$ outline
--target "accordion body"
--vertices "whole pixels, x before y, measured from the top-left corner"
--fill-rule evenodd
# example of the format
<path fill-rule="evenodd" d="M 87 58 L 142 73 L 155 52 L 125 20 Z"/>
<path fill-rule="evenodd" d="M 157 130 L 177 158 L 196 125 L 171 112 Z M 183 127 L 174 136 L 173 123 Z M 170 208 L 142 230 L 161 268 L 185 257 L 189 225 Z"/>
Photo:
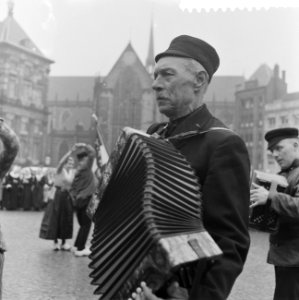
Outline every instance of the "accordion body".
<path fill-rule="evenodd" d="M 219 256 L 222 252 L 203 226 L 202 220 L 200 187 L 194 172 L 184 157 L 168 142 L 157 139 L 142 132 L 129 128 L 124 128 L 111 155 L 98 191 L 99 203 L 93 216 L 94 230 L 91 245 L 90 263 L 92 284 L 97 286 L 95 293 L 102 299 L 117 299 L 122 300 L 128 298 L 141 281 L 145 281 L 154 291 L 158 290 L 173 276 L 188 287 L 192 281 L 190 272 L 192 264 Z"/>
<path fill-rule="evenodd" d="M 272 232 L 276 231 L 278 223 L 278 216 L 276 212 L 272 209 L 268 203 L 267 204 L 254 207 L 250 212 L 249 223 L 250 227 L 254 228 L 261 231 Z M 280 192 L 284 192 L 288 184 L 286 178 L 280 175 L 263 172 L 254 170 L 251 181 L 269 190 L 272 190 Z"/>

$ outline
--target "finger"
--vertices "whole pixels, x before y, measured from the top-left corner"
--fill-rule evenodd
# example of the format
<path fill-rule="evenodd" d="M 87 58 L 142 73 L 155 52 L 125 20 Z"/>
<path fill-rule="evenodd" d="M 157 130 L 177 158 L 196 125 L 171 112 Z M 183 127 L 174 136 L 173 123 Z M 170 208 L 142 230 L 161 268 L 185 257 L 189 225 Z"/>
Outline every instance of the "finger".
<path fill-rule="evenodd" d="M 141 282 L 141 284 L 140 284 L 144 293 L 146 297 L 151 294 L 152 294 L 152 290 L 147 286 L 145 282 Z"/>
<path fill-rule="evenodd" d="M 175 299 L 187 299 L 188 297 L 188 291 L 184 288 L 180 287 L 178 282 L 173 282 L 169 287 L 167 290 L 169 296 Z"/>
<path fill-rule="evenodd" d="M 167 289 L 167 293 L 170 295 L 168 296 L 173 296 L 175 293 L 179 285 L 177 282 L 172 282 L 168 288 Z"/>
<path fill-rule="evenodd" d="M 250 202 L 255 202 L 256 201 L 258 197 L 257 198 L 257 194 L 251 194 L 250 197 Z"/>

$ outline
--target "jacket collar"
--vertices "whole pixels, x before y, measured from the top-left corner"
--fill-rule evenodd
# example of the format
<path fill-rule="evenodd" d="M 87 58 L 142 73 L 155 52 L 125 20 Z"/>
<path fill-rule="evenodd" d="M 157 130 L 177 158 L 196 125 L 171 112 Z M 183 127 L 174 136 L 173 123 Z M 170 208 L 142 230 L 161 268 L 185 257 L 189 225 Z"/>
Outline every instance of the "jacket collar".
<path fill-rule="evenodd" d="M 207 104 L 204 104 L 198 108 L 188 115 L 168 123 L 171 126 L 175 126 L 175 129 L 174 129 L 172 134 L 171 135 L 183 133 L 184 132 L 195 131 L 199 133 L 208 129 L 209 127 L 208 125 L 211 120 L 213 117 L 209 111 L 206 105 Z"/>
<path fill-rule="evenodd" d="M 294 161 L 289 168 L 285 169 L 280 171 L 279 174 L 284 174 L 289 172 L 293 170 L 294 169 L 299 167 L 299 159 L 295 159 Z"/>
<path fill-rule="evenodd" d="M 290 170 L 295 168 L 299 167 L 299 159 L 295 159 L 290 168 L 289 167 Z"/>

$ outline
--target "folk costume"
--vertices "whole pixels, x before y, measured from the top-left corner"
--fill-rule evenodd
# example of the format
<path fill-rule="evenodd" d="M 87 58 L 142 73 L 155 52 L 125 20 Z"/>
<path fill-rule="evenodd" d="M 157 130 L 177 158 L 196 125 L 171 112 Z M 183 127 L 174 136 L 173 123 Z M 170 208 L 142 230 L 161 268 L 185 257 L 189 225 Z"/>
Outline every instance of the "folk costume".
<path fill-rule="evenodd" d="M 151 134 L 156 133 L 170 141 L 187 159 L 195 171 L 202 189 L 203 213 L 203 224 L 223 252 L 223 256 L 217 259 L 211 264 L 194 266 L 195 274 L 192 287 L 189 291 L 189 300 L 222 300 L 227 298 L 237 277 L 241 272 L 247 256 L 250 242 L 248 230 L 249 200 L 249 182 L 250 164 L 247 150 L 244 143 L 240 137 L 229 129 L 219 120 L 212 116 L 205 104 L 188 115 L 168 123 L 154 124 L 147 131 Z M 160 297 L 167 297 L 162 291 Z"/>

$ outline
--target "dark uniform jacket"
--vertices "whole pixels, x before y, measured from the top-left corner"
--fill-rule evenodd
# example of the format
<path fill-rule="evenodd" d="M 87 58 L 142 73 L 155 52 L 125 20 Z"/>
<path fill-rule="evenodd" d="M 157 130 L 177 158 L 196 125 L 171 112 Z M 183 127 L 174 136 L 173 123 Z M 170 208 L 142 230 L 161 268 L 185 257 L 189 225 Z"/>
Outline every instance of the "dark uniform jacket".
<path fill-rule="evenodd" d="M 249 184 L 250 164 L 247 150 L 241 138 L 230 130 L 225 128 L 223 123 L 211 115 L 206 106 L 204 105 L 192 113 L 169 124 L 168 128 L 164 128 L 165 124 L 154 124 L 148 129 L 148 133 L 159 132 L 167 138 L 179 135 L 177 139 L 170 139 L 176 148 L 184 155 L 196 172 L 202 189 L 203 213 L 203 222 L 204 226 L 216 242 L 223 252 L 222 256 L 211 265 L 207 266 L 202 276 L 202 270 L 198 270 L 193 283 L 192 288 L 189 292 L 189 299 L 196 300 L 218 300 L 227 298 L 237 277 L 241 273 L 247 254 L 250 242 L 248 230 L 249 202 Z"/>
<path fill-rule="evenodd" d="M 270 247 L 268 255 L 268 263 L 278 266 L 294 266 L 299 267 L 299 160 L 295 160 L 292 166 L 287 170 L 279 174 L 285 176 L 288 182 L 288 186 L 285 191 L 285 193 L 270 193 L 269 197 L 271 200 L 271 206 L 278 214 L 278 230 L 270 234 Z"/>

